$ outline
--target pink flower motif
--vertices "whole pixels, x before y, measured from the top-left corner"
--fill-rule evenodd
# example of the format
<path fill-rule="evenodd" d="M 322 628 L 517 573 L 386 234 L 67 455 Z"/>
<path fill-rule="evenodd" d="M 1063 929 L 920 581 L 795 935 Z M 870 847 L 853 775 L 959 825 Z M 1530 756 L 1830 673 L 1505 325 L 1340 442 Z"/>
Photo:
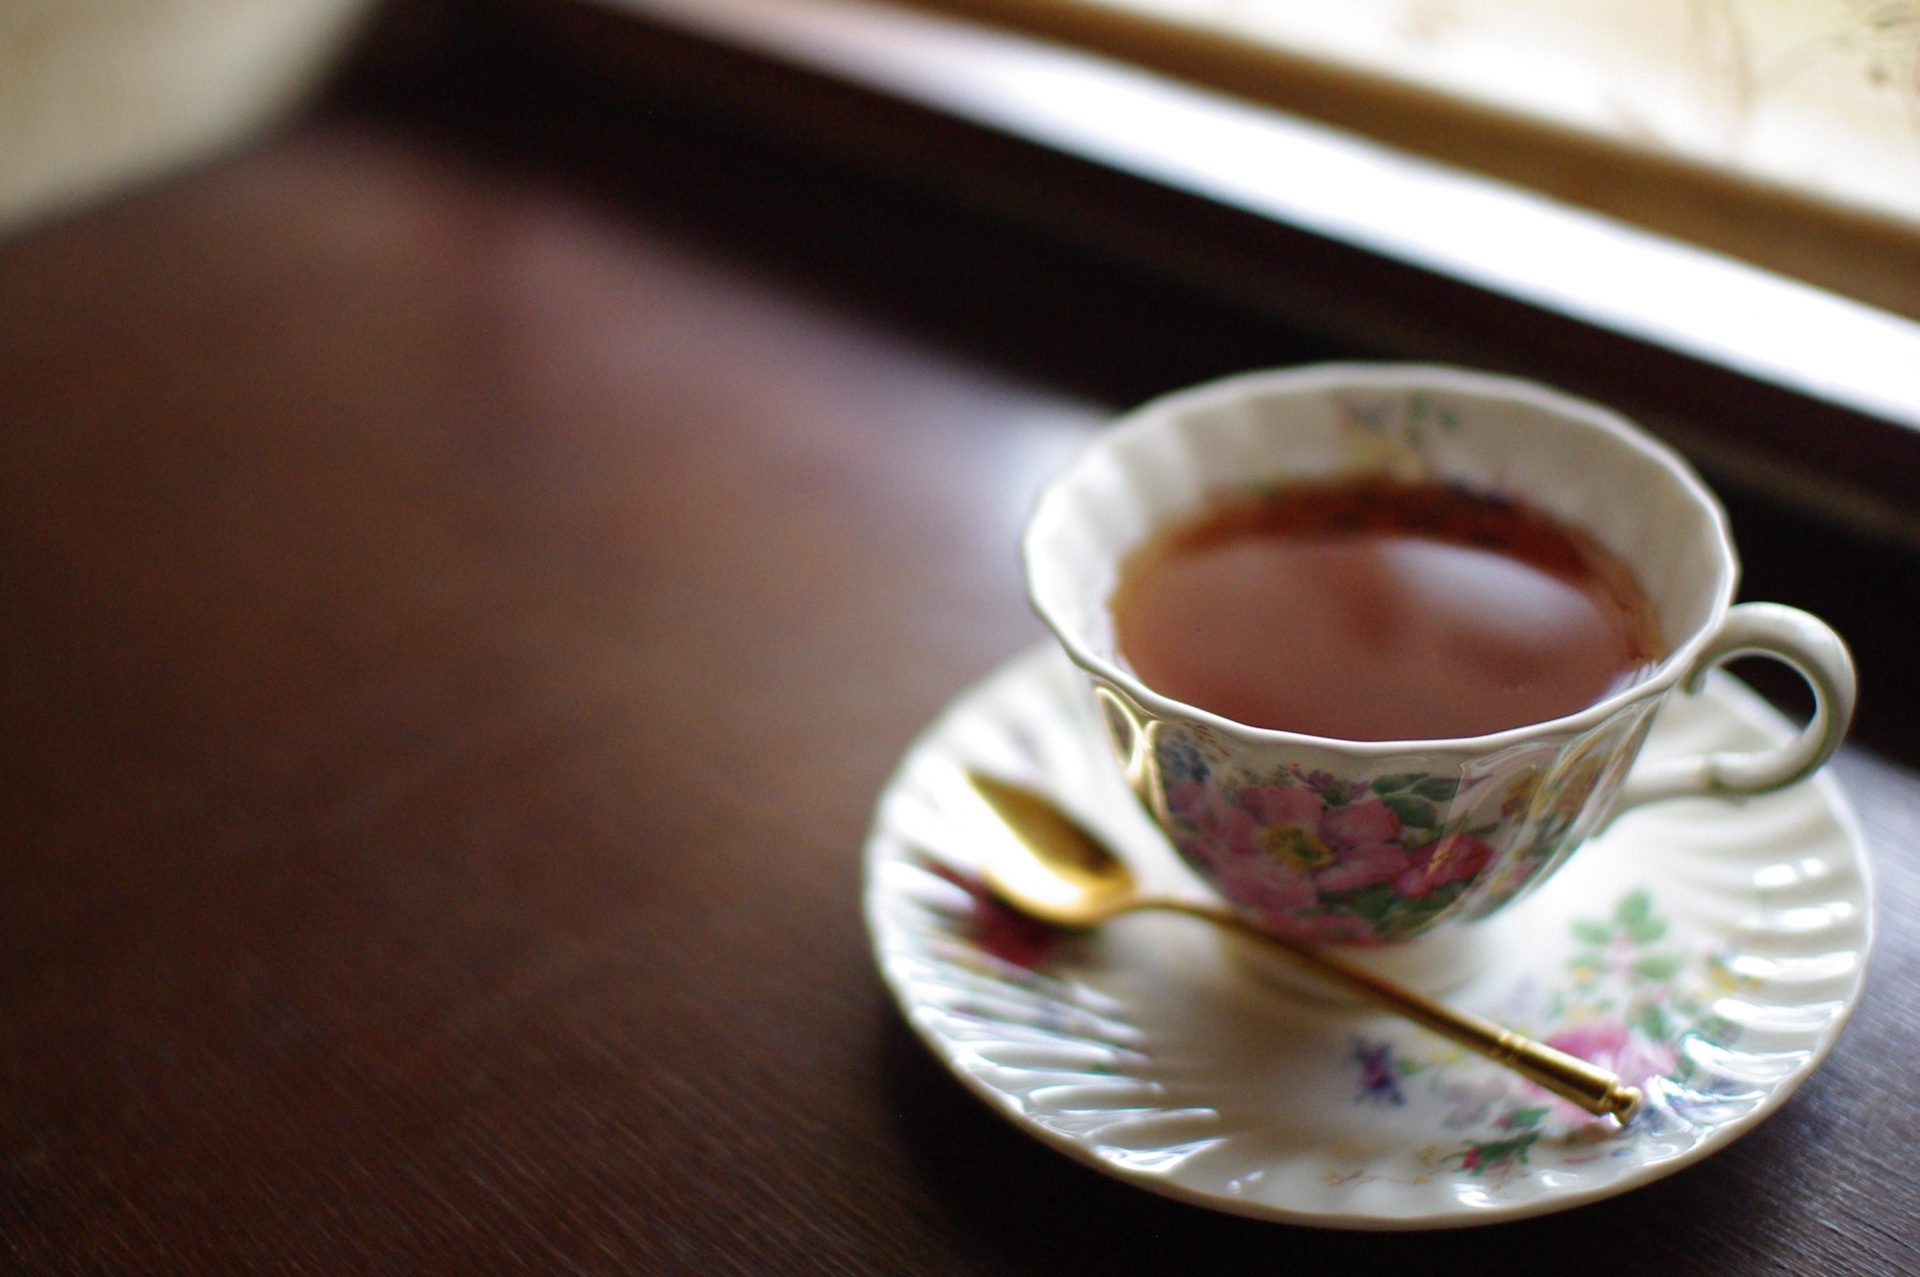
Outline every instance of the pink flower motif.
<path fill-rule="evenodd" d="M 1208 840 L 1198 836 L 1184 836 L 1175 840 L 1177 849 L 1183 858 L 1204 872 L 1213 872 L 1220 862 Z"/>
<path fill-rule="evenodd" d="M 1548 1039 L 1549 1046 L 1593 1063 L 1601 1063 L 1604 1056 L 1607 1067 L 1612 1067 L 1611 1059 L 1627 1046 L 1632 1034 L 1627 1026 L 1616 1021 L 1595 1019 L 1562 1031 Z"/>
<path fill-rule="evenodd" d="M 1367 843 L 1386 843 L 1397 837 L 1401 831 L 1401 822 L 1397 814 L 1380 799 L 1375 798 L 1326 811 L 1320 822 L 1320 834 L 1329 844 L 1351 846 Z"/>
<path fill-rule="evenodd" d="M 1615 1071 L 1629 1084 L 1639 1085 L 1653 1077 L 1666 1075 L 1677 1063 L 1677 1053 L 1673 1045 L 1654 1041 L 1616 1021 L 1595 1020 L 1563 1030 L 1547 1039 L 1550 1046 Z"/>
<path fill-rule="evenodd" d="M 1320 821 L 1325 805 L 1319 795 L 1300 787 L 1269 786 L 1246 786 L 1239 790 L 1235 800 L 1238 807 L 1263 826 L 1289 824 L 1312 830 Z"/>
<path fill-rule="evenodd" d="M 1492 857 L 1492 849 L 1483 840 L 1468 834 L 1453 834 L 1413 853 L 1413 865 L 1394 879 L 1394 887 L 1403 897 L 1424 898 L 1443 885 L 1470 878 L 1479 872 Z"/>
<path fill-rule="evenodd" d="M 1167 786 L 1166 797 L 1169 809 L 1176 814 L 1198 821 L 1199 815 L 1210 806 L 1210 789 L 1202 783 L 1194 780 L 1183 780 Z"/>
<path fill-rule="evenodd" d="M 1216 887 L 1229 899 L 1260 914 L 1266 921 L 1277 926 L 1290 925 L 1294 911 L 1312 908 L 1319 902 L 1312 878 L 1306 873 L 1277 864 L 1265 856 L 1251 855 L 1219 860 L 1214 865 Z"/>
<path fill-rule="evenodd" d="M 1313 876 L 1318 889 L 1325 892 L 1340 892 L 1356 890 L 1390 880 L 1408 870 L 1412 862 L 1411 854 L 1396 843 L 1372 842 L 1340 850 L 1334 863 Z"/>
<path fill-rule="evenodd" d="M 1262 845 L 1259 840 L 1260 828 L 1252 818 L 1237 809 L 1220 805 L 1201 826 L 1203 832 L 1228 854 L 1240 857 L 1252 857 L 1261 855 Z"/>
<path fill-rule="evenodd" d="M 941 865 L 929 865 L 933 873 L 964 890 L 971 898 L 971 909 L 968 921 L 972 941 L 982 951 L 993 957 L 1023 968 L 1034 969 L 1042 965 L 1058 945 L 1061 934 L 1058 930 L 1002 903 L 982 881 Z"/>
<path fill-rule="evenodd" d="M 1666 1075 L 1676 1066 L 1678 1054 L 1671 1044 L 1654 1041 L 1614 1020 L 1591 1020 L 1549 1036 L 1547 1045 L 1616 1072 L 1628 1085 L 1640 1086 L 1652 1078 Z M 1566 1101 L 1555 1099 L 1554 1106 L 1569 1122 L 1597 1120 Z"/>
<path fill-rule="evenodd" d="M 1636 1037 L 1616 1056 L 1613 1067 L 1615 1071 L 1635 1085 L 1641 1085 L 1653 1078 L 1666 1076 L 1674 1069 L 1678 1061 L 1678 1052 L 1672 1045 Z"/>
<path fill-rule="evenodd" d="M 1216 852 L 1232 855 L 1252 855 L 1260 852 L 1259 825 L 1243 811 L 1224 802 L 1214 789 L 1199 782 L 1185 781 L 1168 787 L 1167 797 L 1170 810 L 1192 822 Z"/>

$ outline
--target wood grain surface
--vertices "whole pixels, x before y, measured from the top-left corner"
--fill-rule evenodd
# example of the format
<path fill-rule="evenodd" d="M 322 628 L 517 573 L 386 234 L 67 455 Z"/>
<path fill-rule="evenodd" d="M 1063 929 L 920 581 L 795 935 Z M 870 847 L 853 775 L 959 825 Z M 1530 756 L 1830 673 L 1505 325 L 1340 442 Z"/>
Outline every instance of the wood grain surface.
<path fill-rule="evenodd" d="M 1661 1184 L 1577 1213 L 1466 1234 L 1378 1237 L 1282 1229 L 1173 1204 L 1103 1178 L 1027 1140 L 963 1092 L 913 1041 L 873 972 L 857 911 L 859 845 L 873 797 L 904 746 L 951 694 L 1036 637 L 1011 550 L 1030 495 L 1102 416 L 1092 387 L 1183 375 L 1199 355 L 1130 356 L 1144 307 L 1251 359 L 1317 354 L 1076 260 L 853 189 L 802 164 L 777 179 L 739 143 L 666 118 L 586 165 L 535 165 L 502 143 L 388 112 L 336 114 L 161 188 L 0 246 L 0 1248 L 15 1271 L 56 1273 L 1510 1273 L 1912 1272 L 1920 1035 L 1920 777 L 1858 747 L 1841 764 L 1878 851 L 1881 937 L 1866 1003 L 1832 1060 L 1780 1114 L 1733 1148 Z"/>

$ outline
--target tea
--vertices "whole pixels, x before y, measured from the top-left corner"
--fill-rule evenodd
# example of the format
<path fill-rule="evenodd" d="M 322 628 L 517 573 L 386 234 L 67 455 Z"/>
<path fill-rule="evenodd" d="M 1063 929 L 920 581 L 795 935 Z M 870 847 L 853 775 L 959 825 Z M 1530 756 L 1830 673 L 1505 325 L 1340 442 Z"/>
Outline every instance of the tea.
<path fill-rule="evenodd" d="M 1161 693 L 1247 725 L 1350 740 L 1426 740 L 1472 736 L 1549 720 L 1583 709 L 1642 677 L 1664 656 L 1655 610 L 1628 567 L 1584 533 L 1523 505 L 1441 484 L 1368 479 L 1330 484 L 1297 484 L 1223 501 L 1157 535 L 1126 558 L 1111 603 L 1120 653 L 1144 683 Z"/>

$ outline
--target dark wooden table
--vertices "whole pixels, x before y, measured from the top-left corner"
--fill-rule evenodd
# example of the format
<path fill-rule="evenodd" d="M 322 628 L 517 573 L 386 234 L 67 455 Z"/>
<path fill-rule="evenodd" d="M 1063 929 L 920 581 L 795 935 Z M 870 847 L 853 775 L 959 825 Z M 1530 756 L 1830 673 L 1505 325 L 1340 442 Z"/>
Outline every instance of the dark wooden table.
<path fill-rule="evenodd" d="M 1920 1030 L 1920 776 L 1857 745 L 1839 763 L 1877 852 L 1880 938 L 1866 1001 L 1830 1062 L 1777 1116 L 1731 1149 L 1658 1185 L 1576 1213 L 1471 1233 L 1383 1237 L 1283 1229 L 1180 1206 L 1095 1175 L 1023 1137 L 963 1092 L 912 1039 L 876 978 L 857 910 L 859 846 L 875 793 L 911 736 L 956 691 L 1041 634 L 1024 606 L 1012 546 L 1031 494 L 1114 403 L 1227 366 L 1313 357 L 1327 350 L 880 186 L 657 111 L 608 123 L 618 147 L 547 99 L 444 106 L 445 86 L 325 112 L 248 151 L 0 248 L 0 1254 L 27 1272 L 1047 1273 L 1911 1273 L 1917 1265 Z M 1784 598 L 1853 610 L 1870 699 L 1899 684 L 1912 568 L 1888 559 L 1880 593 L 1841 590 L 1823 542 L 1792 516 L 1739 506 L 1757 577 Z M 1872 740 L 1913 763 L 1895 706 Z"/>

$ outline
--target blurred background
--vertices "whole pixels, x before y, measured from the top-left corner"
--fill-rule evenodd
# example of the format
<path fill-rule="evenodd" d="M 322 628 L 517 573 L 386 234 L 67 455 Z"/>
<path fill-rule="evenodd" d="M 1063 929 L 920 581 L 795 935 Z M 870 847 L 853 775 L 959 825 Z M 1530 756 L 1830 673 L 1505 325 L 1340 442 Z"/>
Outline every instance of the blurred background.
<path fill-rule="evenodd" d="M 661 209 L 750 256 L 1110 408 L 1236 368 L 1330 356 L 1434 358 L 1537 376 L 1624 408 L 1686 451 L 1742 513 L 1752 589 L 1847 619 L 1863 579 L 1906 599 L 1920 536 L 1920 432 L 1798 391 L 1791 365 L 1757 382 L 1738 366 L 1593 326 L 1572 309 L 1509 304 L 1471 279 L 1383 258 L 1358 239 L 1246 217 L 1197 189 L 1118 173 L 1097 155 L 1023 141 L 1017 105 L 1010 129 L 928 107 L 926 65 L 947 66 L 965 98 L 964 48 L 975 30 L 1037 38 L 1182 84 L 1335 127 L 1334 138 L 1362 139 L 1684 240 L 1906 317 L 1920 311 L 1920 9 L 1890 0 L 1691 0 L 1684 4 L 1553 4 L 1524 0 L 1376 0 L 1337 6 L 1278 0 L 730 0 L 8 0 L 0 6 L 0 236 L 18 236 L 224 156 L 288 124 L 369 119 L 590 188 L 626 207 Z M 841 81 L 804 53 L 809 43 L 922 53 Z M 1828 573 L 1806 529 L 1846 539 L 1852 571 Z M 1892 655 L 1868 659 L 1870 681 L 1920 687 Z M 1794 679 L 1755 669 L 1772 693 L 1796 703 Z M 1417 228 L 1426 214 L 1417 201 L 1380 215 Z M 1851 631 L 1871 649 L 1874 622 L 1862 615 Z M 1873 371 L 1900 395 L 1898 369 Z M 865 222 L 857 246 L 836 229 Z M 1030 279 L 995 265 L 1012 254 Z"/>
<path fill-rule="evenodd" d="M 1363 0 L 1332 6 L 1300 0 L 905 0 L 913 4 L 1040 34 L 1302 114 L 1746 258 L 1911 316 L 1920 316 L 1920 6 L 1898 0 L 1581 0 Z M 0 13 L 0 229 L 161 172 L 258 129 L 303 101 L 382 10 L 376 46 L 387 56 L 410 39 L 414 55 L 486 7 L 537 24 L 568 21 L 565 4 L 467 0 L 9 0 Z"/>
<path fill-rule="evenodd" d="M 306 99 L 363 27 L 370 0 L 9 0 L 0 7 L 0 231 L 71 208 L 194 160 L 268 125 Z"/>
<path fill-rule="evenodd" d="M 1912 1163 L 1920 975 L 1920 661 L 1920 325 L 1914 324 L 1912 6 L 1891 0 L 1675 0 L 1670 4 L 1179 0 L 0 0 L 0 1266 L 39 1272 L 1269 1273 L 1501 1273 L 1523 1249 L 1570 1275 L 1898 1271 L 1920 1227 Z M 1328 359 L 1436 360 L 1534 377 L 1616 407 L 1684 449 L 1726 500 L 1746 565 L 1743 595 L 1804 606 L 1846 634 L 1861 663 L 1861 713 L 1836 766 L 1877 852 L 1880 932 L 1865 1001 L 1832 1058 L 1776 1118 L 1659 1187 L 1551 1218 L 1441 1236 L 1284 1231 L 1150 1197 L 1063 1159 L 1002 1123 L 926 1055 L 880 984 L 861 920 L 861 845 L 885 778 L 943 704 L 1043 634 L 1024 601 L 1014 543 L 1037 488 L 1118 409 L 1214 375 Z M 1791 673 L 1744 670 L 1788 708 L 1804 704 Z"/>

